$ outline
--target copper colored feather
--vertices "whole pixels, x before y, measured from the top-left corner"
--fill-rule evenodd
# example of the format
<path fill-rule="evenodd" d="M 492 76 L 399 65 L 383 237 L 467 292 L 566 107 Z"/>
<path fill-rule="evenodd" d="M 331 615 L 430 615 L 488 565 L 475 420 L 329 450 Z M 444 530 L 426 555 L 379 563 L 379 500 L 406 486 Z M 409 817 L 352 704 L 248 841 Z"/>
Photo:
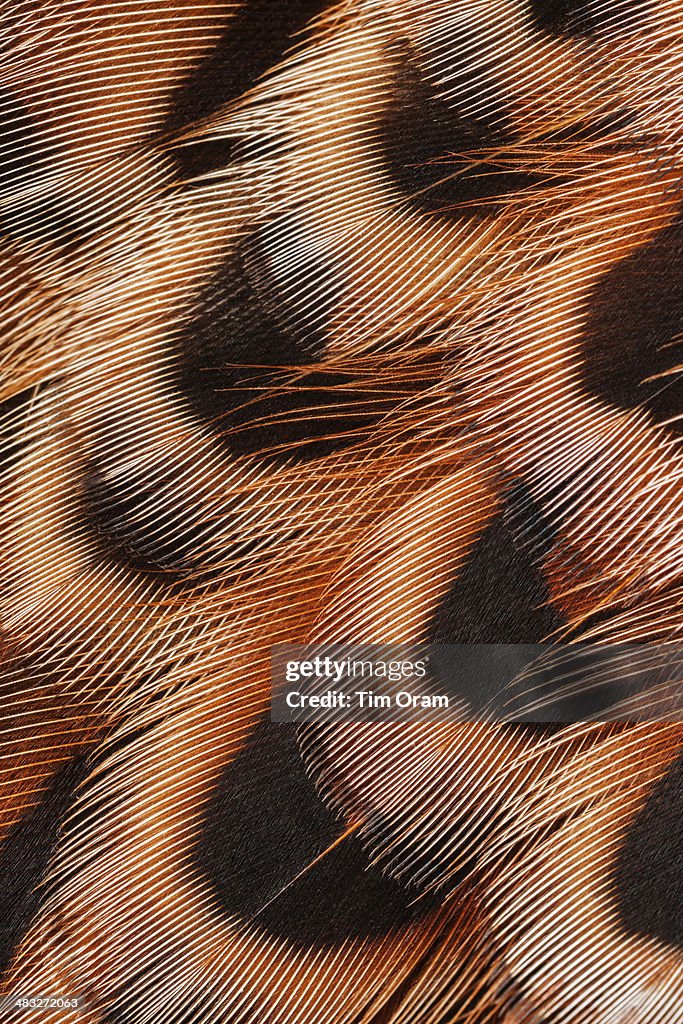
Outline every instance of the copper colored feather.
<path fill-rule="evenodd" d="M 0 1020 L 93 1024 L 683 1024 L 683 726 L 669 721 L 518 725 L 475 721 L 276 724 L 270 720 L 271 650 L 277 644 L 672 644 L 683 640 L 683 4 L 676 0 L 245 0 L 226 3 L 77 0 L 14 0 L 0 9 L 0 559 Z"/>

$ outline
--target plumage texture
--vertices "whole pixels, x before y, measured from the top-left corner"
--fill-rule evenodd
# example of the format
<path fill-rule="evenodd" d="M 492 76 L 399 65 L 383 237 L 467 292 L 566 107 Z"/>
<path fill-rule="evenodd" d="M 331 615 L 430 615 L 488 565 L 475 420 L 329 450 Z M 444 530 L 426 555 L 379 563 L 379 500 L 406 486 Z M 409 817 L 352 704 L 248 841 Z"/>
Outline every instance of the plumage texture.
<path fill-rule="evenodd" d="M 676 0 L 238 0 L 227 4 L 14 0 L 0 9 L 0 304 L 1 651 L 0 706 L 1 1019 L 120 1024 L 651 1024 L 683 1023 L 681 780 L 683 729 L 674 723 L 544 726 L 457 724 L 277 726 L 269 722 L 270 648 L 278 642 L 668 643 L 683 640 L 682 357 L 683 4 Z M 22 997 L 79 997 L 79 1007 L 28 1009 Z"/>

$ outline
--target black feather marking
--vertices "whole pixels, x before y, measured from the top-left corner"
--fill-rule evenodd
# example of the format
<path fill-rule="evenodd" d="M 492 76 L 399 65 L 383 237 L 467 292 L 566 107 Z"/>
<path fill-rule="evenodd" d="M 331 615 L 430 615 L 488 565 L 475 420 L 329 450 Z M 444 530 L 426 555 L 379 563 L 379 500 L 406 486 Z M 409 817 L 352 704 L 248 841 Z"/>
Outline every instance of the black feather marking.
<path fill-rule="evenodd" d="M 541 30 L 555 35 L 574 34 L 579 33 L 584 34 L 592 32 L 594 28 L 593 22 L 588 10 L 590 5 L 584 0 L 530 0 L 530 4 L 534 21 Z"/>
<path fill-rule="evenodd" d="M 174 160 L 182 184 L 191 188 L 212 186 L 221 181 L 221 173 L 250 159 L 268 160 L 273 161 L 281 159 L 294 148 L 294 141 L 283 132 L 272 132 L 268 134 L 264 132 L 253 138 L 236 135 L 211 138 L 191 138 L 171 146 L 168 151 Z"/>
<path fill-rule="evenodd" d="M 322 803 L 300 759 L 294 728 L 265 721 L 254 732 L 248 745 L 228 769 L 207 812 L 196 852 L 197 861 L 227 914 L 236 915 L 302 947 L 335 947 L 350 938 L 377 937 L 420 916 L 435 906 L 428 900 L 412 906 L 416 893 L 395 883 L 370 866 L 360 845 L 353 836 L 347 837 L 308 871 L 303 871 L 341 836 L 345 828 Z M 304 872 L 293 885 L 288 885 L 300 872 Z"/>
<path fill-rule="evenodd" d="M 207 521 L 194 509 L 179 504 L 174 497 L 172 482 L 158 478 L 130 479 L 117 487 L 91 465 L 84 475 L 84 489 L 88 510 L 88 524 L 100 542 L 104 557 L 115 560 L 139 573 L 144 573 L 150 581 L 171 592 L 179 594 L 191 587 L 195 593 L 221 589 L 241 576 L 256 571 L 256 559 L 267 558 L 274 545 L 293 541 L 301 532 L 295 527 L 277 530 L 245 535 L 236 530 L 224 533 L 220 547 L 217 541 L 217 530 L 223 530 L 230 520 L 231 508 L 224 504 L 214 518 Z"/>
<path fill-rule="evenodd" d="M 12 204 L 0 206 L 0 230 L 23 240 L 35 239 L 52 242 L 70 251 L 81 241 L 85 231 L 73 206 L 53 188 L 40 189 L 40 179 L 52 170 L 55 158 L 54 148 L 43 138 L 26 109 L 14 95 L 5 89 L 0 90 L 0 200 L 5 194 L 10 197 L 19 190 L 26 190 L 26 199 L 19 205 Z"/>
<path fill-rule="evenodd" d="M 192 141 L 173 147 L 170 152 L 175 160 L 183 183 L 194 184 L 193 179 L 203 177 L 201 184 L 211 184 L 211 172 L 222 170 L 241 160 L 243 149 L 242 141 L 238 138 L 223 138 Z"/>
<path fill-rule="evenodd" d="M 382 122 L 383 152 L 388 173 L 402 194 L 422 211 L 481 217 L 501 212 L 511 194 L 542 185 L 548 177 L 523 168 L 514 168 L 496 156 L 496 150 L 503 150 L 514 142 L 514 134 L 505 127 L 505 118 L 498 109 L 496 118 L 464 115 L 445 99 L 407 60 L 399 73 L 393 97 Z"/>
<path fill-rule="evenodd" d="M 602 400 L 626 409 L 642 406 L 648 410 L 655 422 L 661 423 L 677 416 L 682 418 L 669 424 L 669 429 L 680 433 L 683 429 L 683 371 L 651 381 L 647 379 L 683 364 L 683 215 L 633 254 L 616 264 L 596 285 L 588 301 L 586 325 L 582 336 L 583 376 L 586 387 Z"/>
<path fill-rule="evenodd" d="M 625 132 L 637 124 L 638 116 L 637 112 L 618 107 L 613 110 L 602 112 L 593 119 L 579 120 L 569 125 L 561 125 L 539 135 L 538 142 L 547 145 L 590 143 L 594 145 L 601 142 L 601 151 L 624 153 L 624 139 L 613 140 L 616 134 Z M 632 134 L 629 138 L 629 144 L 639 143 L 647 146 L 647 140 L 634 138 Z"/>
<path fill-rule="evenodd" d="M 522 543 L 519 538 L 520 496 L 522 492 L 518 490 L 508 497 L 506 505 L 482 534 L 434 615 L 430 640 L 435 643 L 452 644 L 539 643 L 564 624 L 562 618 L 549 602 L 548 588 L 543 575 L 541 561 L 553 539 L 555 526 L 545 518 L 542 511 L 525 492 L 524 508 L 527 521 L 536 538 L 535 544 Z"/>
<path fill-rule="evenodd" d="M 262 75 L 278 63 L 298 38 L 299 34 L 313 18 L 322 13 L 330 5 L 328 0 L 289 0 L 285 3 L 273 4 L 271 0 L 246 0 L 234 16 L 229 19 L 216 46 L 182 83 L 173 96 L 164 127 L 164 132 L 175 132 L 206 118 L 253 87 Z"/>
<path fill-rule="evenodd" d="M 14 952 L 40 907 L 44 891 L 43 880 L 57 845 L 61 823 L 74 798 L 77 789 L 89 770 L 87 754 L 76 756 L 54 774 L 39 803 L 25 814 L 13 828 L 0 849 L 0 974 L 8 967 Z"/>
<path fill-rule="evenodd" d="M 683 833 L 681 826 L 683 811 L 683 757 L 681 757 L 655 785 L 644 807 L 630 826 L 620 851 L 614 878 L 616 902 L 622 924 L 630 932 L 658 940 L 671 946 L 683 948 Z"/>
<path fill-rule="evenodd" d="M 280 454 L 287 460 L 305 461 L 338 451 L 359 440 L 385 407 L 379 399 L 367 396 L 352 373 L 318 365 L 327 340 L 324 328 L 305 305 L 306 281 L 326 283 L 318 312 L 323 315 L 334 291 L 334 275 L 311 255 L 302 273 L 294 299 L 283 297 L 280 284 L 269 268 L 263 241 L 256 232 L 229 256 L 197 300 L 194 315 L 177 342 L 177 386 L 195 412 L 217 435 L 232 454 L 277 458 Z"/>
<path fill-rule="evenodd" d="M 619 28 L 621 24 L 641 28 L 643 20 L 653 7 L 652 0 L 585 0 L 530 0 L 532 16 L 538 28 L 551 34 L 567 37 L 591 37 L 609 27 Z"/>
<path fill-rule="evenodd" d="M 89 511 L 90 525 L 108 549 L 108 553 L 124 564 L 138 571 L 155 575 L 169 584 L 182 581 L 202 564 L 201 551 L 208 533 L 206 524 L 194 522 L 185 510 L 176 508 L 171 501 L 162 501 L 163 481 L 127 481 L 125 489 L 106 480 L 94 466 L 90 466 L 84 475 L 84 491 Z"/>

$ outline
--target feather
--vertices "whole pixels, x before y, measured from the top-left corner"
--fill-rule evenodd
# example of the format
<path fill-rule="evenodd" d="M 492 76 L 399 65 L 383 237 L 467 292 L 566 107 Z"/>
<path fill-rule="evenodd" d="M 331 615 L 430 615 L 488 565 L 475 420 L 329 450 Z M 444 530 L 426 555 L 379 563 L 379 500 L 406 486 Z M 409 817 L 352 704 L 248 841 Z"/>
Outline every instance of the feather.
<path fill-rule="evenodd" d="M 452 0 L 311 0 L 166 3 L 18 0 L 0 10 L 0 298 L 4 327 L 0 366 L 0 893 L 0 1019 L 124 1024 L 674 1024 L 682 1020 L 680 754 L 675 654 L 682 627 L 683 517 L 680 498 L 682 6 L 678 0 Z M 303 722 L 297 729 L 270 719 L 274 645 L 396 645 L 415 650 L 432 643 L 545 644 L 553 672 L 583 643 L 629 650 L 629 662 L 555 680 L 521 671 L 505 691 L 514 714 L 548 714 L 538 725 L 485 720 L 463 702 L 444 720 Z M 551 722 L 551 706 L 652 671 L 650 656 L 667 667 L 645 722 L 627 702 L 611 720 Z"/>

